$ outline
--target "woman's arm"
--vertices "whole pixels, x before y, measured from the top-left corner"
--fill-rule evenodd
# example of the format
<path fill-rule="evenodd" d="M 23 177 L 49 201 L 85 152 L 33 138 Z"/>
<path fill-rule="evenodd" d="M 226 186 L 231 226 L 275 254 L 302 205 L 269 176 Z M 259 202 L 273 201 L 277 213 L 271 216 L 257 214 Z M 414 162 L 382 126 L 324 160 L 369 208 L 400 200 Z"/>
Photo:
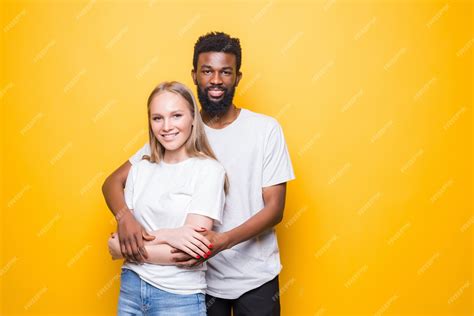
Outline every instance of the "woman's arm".
<path fill-rule="evenodd" d="M 180 227 L 172 229 L 165 228 L 150 232 L 150 234 L 156 238 L 152 241 L 144 243 L 148 245 L 167 244 L 174 248 L 186 253 L 193 258 L 200 258 L 202 257 L 207 258 L 210 254 L 210 250 L 213 246 L 208 239 L 201 234 L 207 230 L 211 230 L 214 220 L 206 216 L 191 213 L 188 214 L 184 225 Z"/>
<path fill-rule="evenodd" d="M 183 253 L 173 253 L 171 252 L 174 248 L 166 244 L 159 244 L 152 242 L 145 242 L 144 245 L 148 253 L 148 258 L 144 260 L 147 263 L 163 265 L 175 265 L 177 261 L 180 261 L 188 258 L 188 255 Z M 121 252 L 120 243 L 117 233 L 115 233 L 109 238 L 108 243 L 109 251 L 112 256 L 112 260 L 122 259 L 124 258 Z"/>
<path fill-rule="evenodd" d="M 211 218 L 201 215 L 195 214 L 188 214 L 184 226 L 174 229 L 161 229 L 150 233 L 156 237 L 154 241 L 145 241 L 144 246 L 149 256 L 144 262 L 163 265 L 173 265 L 186 259 L 194 258 L 199 259 L 202 257 L 206 258 L 211 255 L 211 251 L 208 249 L 213 247 L 201 234 L 197 232 L 198 229 L 203 231 L 212 229 L 213 221 Z M 116 232 L 109 239 L 108 244 L 110 253 L 114 260 L 123 258 L 120 248 L 120 241 Z M 196 239 L 210 246 L 208 248 L 201 243 L 201 248 L 190 242 L 189 239 Z M 182 250 L 182 252 L 172 252 L 174 248 Z"/>

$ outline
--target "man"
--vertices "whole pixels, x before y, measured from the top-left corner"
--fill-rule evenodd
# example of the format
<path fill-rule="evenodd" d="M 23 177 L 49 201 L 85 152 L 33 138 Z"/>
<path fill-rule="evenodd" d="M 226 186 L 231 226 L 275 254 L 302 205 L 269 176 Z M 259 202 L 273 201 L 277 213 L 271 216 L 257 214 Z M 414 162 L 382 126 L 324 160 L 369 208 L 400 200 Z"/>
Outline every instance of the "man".
<path fill-rule="evenodd" d="M 278 275 L 281 269 L 278 246 L 274 226 L 281 222 L 285 204 L 286 182 L 295 178 L 282 130 L 277 121 L 271 117 L 238 108 L 232 103 L 235 91 L 241 78 L 241 52 L 240 41 L 224 33 L 212 32 L 200 37 L 194 47 L 193 69 L 191 73 L 202 108 L 201 112 L 210 144 L 221 164 L 225 167 L 230 184 L 225 206 L 222 224 L 214 226 L 214 231 L 208 231 L 204 234 L 212 243 L 212 255 L 208 262 L 208 269 L 206 274 L 208 315 L 230 315 L 233 309 L 233 315 L 280 315 Z M 138 162 L 144 154 L 148 154 L 150 150 L 148 143 L 107 178 L 103 186 L 103 191 L 107 204 L 117 218 L 119 235 L 123 256 L 129 260 L 141 262 L 146 255 L 142 241 L 154 239 L 136 221 L 124 202 L 123 189 L 131 164 Z M 198 260 L 189 258 L 182 265 L 193 265 Z"/>

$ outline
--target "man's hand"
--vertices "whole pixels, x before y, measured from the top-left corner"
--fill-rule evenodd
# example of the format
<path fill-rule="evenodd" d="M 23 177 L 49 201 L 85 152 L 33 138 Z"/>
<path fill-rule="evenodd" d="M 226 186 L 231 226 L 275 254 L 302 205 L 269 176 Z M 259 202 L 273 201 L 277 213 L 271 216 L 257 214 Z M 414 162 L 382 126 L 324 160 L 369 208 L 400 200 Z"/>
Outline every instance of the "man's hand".
<path fill-rule="evenodd" d="M 123 256 L 127 261 L 140 263 L 144 263 L 148 257 L 143 240 L 150 241 L 154 240 L 155 236 L 149 234 L 137 221 L 131 212 L 128 210 L 121 213 L 118 219 L 118 225 L 117 230 L 120 243 L 120 249 Z"/>
<path fill-rule="evenodd" d="M 210 230 L 204 230 L 201 234 L 205 237 L 211 242 L 212 246 L 212 254 L 206 259 L 208 259 L 213 256 L 224 250 L 229 248 L 229 241 L 226 233 L 221 233 Z"/>

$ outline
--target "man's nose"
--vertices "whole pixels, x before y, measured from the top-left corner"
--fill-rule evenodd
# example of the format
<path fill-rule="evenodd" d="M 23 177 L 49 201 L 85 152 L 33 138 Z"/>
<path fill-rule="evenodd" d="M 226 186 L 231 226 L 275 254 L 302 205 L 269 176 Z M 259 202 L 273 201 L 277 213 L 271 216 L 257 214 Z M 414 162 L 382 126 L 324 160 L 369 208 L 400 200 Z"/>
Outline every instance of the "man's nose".
<path fill-rule="evenodd" d="M 211 79 L 211 84 L 218 85 L 222 84 L 222 80 L 219 72 L 217 70 L 213 75 Z"/>

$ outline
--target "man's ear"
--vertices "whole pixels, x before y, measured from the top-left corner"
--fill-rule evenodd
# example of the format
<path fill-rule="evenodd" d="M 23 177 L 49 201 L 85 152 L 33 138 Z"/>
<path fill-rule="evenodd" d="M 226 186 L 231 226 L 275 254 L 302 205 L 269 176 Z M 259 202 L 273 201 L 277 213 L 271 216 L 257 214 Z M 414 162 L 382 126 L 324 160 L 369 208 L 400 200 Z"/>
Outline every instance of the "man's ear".
<path fill-rule="evenodd" d="M 197 87 L 198 82 L 197 84 L 197 79 L 196 72 L 193 68 L 191 71 L 191 75 L 194 83 Z"/>
<path fill-rule="evenodd" d="M 237 73 L 235 87 L 237 87 L 242 77 L 242 73 L 240 71 Z"/>

